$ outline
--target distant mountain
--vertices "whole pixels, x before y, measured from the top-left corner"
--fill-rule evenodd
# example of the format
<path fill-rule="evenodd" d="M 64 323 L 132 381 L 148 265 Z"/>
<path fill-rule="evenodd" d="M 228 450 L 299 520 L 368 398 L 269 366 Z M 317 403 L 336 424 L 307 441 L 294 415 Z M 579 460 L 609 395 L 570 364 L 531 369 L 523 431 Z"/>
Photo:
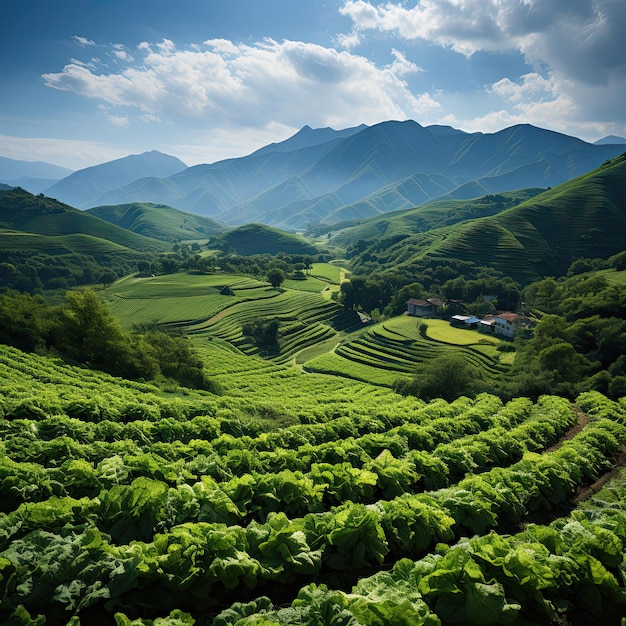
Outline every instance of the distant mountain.
<path fill-rule="evenodd" d="M 394 242 L 374 241 L 371 246 L 365 246 L 354 260 L 355 270 L 364 272 L 380 269 L 398 272 L 431 258 L 472 261 L 481 266 L 490 267 L 525 283 L 546 275 L 562 275 L 576 258 L 606 258 L 623 250 L 626 227 L 626 152 L 596 169 L 493 216 L 470 220 L 459 224 L 414 235 L 402 235 Z"/>
<path fill-rule="evenodd" d="M 287 141 L 265 147 L 245 157 L 191 167 L 170 176 L 145 178 L 108 191 L 97 198 L 97 204 L 126 204 L 136 202 L 164 203 L 182 210 L 211 217 L 230 225 L 258 222 L 289 230 L 305 229 L 311 223 L 336 223 L 346 220 L 362 219 L 389 211 L 412 207 L 437 197 L 468 198 L 522 188 L 556 186 L 595 167 L 623 151 L 617 145 L 593 145 L 576 138 L 527 125 L 517 125 L 492 134 L 468 133 L 446 126 L 423 126 L 413 121 L 390 121 L 368 127 L 357 127 L 343 131 L 304 128 Z"/>
<path fill-rule="evenodd" d="M 165 205 L 146 203 L 135 203 L 123 205 L 102 206 L 89 209 L 85 212 L 141 235 L 166 241 L 175 242 L 185 240 L 208 238 L 224 231 L 227 227 L 209 218 L 193 214 L 183 212 Z"/>
<path fill-rule="evenodd" d="M 30 161 L 16 160 L 4 157 L 0 157 L 0 182 L 7 184 L 13 187 L 19 186 L 33 193 L 37 193 L 48 187 L 71 174 L 72 170 L 40 161 Z"/>
<path fill-rule="evenodd" d="M 129 156 L 77 171 L 73 173 L 44 191 L 45 195 L 55 198 L 65 203 L 78 208 L 89 208 L 101 203 L 96 200 L 109 190 L 121 187 L 135 181 L 150 177 L 166 178 L 188 167 L 178 158 L 156 151 L 152 151 L 141 154 Z"/>
<path fill-rule="evenodd" d="M 36 196 L 22 189 L 0 190 L 0 249 L 28 246 L 37 241 L 37 247 L 48 246 L 52 248 L 64 247 L 75 252 L 88 252 L 92 247 L 100 252 L 104 251 L 119 252 L 125 250 L 134 254 L 138 251 L 146 251 L 155 252 L 169 249 L 168 245 L 161 241 L 142 236 L 47 197 Z"/>
<path fill-rule="evenodd" d="M 276 254 L 280 252 L 291 254 L 311 255 L 319 252 L 317 248 L 301 237 L 265 225 L 252 223 L 236 228 L 216 237 L 210 245 L 226 250 L 230 250 L 241 255 L 264 254 Z"/>
<path fill-rule="evenodd" d="M 608 135 L 594 142 L 594 145 L 618 144 L 622 145 L 626 143 L 626 138 L 614 135 Z"/>
<path fill-rule="evenodd" d="M 306 125 L 294 135 L 286 140 L 281 142 L 268 144 L 252 153 L 252 155 L 264 154 L 268 152 L 289 152 L 303 148 L 317 145 L 338 139 L 349 137 L 368 127 L 363 124 L 356 127 L 340 130 L 335 130 L 329 127 L 316 129 L 312 129 L 310 126 Z"/>

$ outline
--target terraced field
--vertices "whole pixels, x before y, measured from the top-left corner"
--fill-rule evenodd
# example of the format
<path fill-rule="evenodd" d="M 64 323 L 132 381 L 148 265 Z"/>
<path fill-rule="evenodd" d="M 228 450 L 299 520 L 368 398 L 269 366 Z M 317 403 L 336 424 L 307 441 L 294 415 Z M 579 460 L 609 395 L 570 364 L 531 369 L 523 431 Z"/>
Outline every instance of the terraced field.
<path fill-rule="evenodd" d="M 496 349 L 497 339 L 482 335 L 475 331 L 451 328 L 448 322 L 441 320 L 418 320 L 405 316 L 400 316 L 369 328 L 354 339 L 349 338 L 339 343 L 331 354 L 319 355 L 305 363 L 306 370 L 342 375 L 360 380 L 367 380 L 389 385 L 399 378 L 413 375 L 423 362 L 447 354 L 462 354 L 467 361 L 480 369 L 481 373 L 488 378 L 497 377 L 508 370 L 508 364 L 503 361 Z M 429 327 L 424 337 L 417 331 L 418 324 L 425 324 Z"/>
<path fill-rule="evenodd" d="M 213 374 L 212 362 L 220 363 L 215 372 L 218 380 L 227 362 L 243 363 L 241 370 L 249 381 L 257 369 L 264 372 L 270 365 L 294 365 L 308 373 L 322 373 L 390 387 L 399 378 L 412 376 L 424 361 L 446 354 L 461 353 L 489 379 L 507 371 L 508 366 L 496 349 L 499 340 L 472 331 L 453 328 L 445 320 L 420 320 L 403 315 L 376 325 L 363 324 L 356 315 L 346 315 L 330 296 L 329 289 L 339 287 L 333 280 L 344 280 L 345 271 L 330 264 L 314 264 L 310 272 L 319 276 L 288 282 L 293 286 L 277 290 L 258 280 L 243 276 L 187 274 L 183 273 L 147 278 L 128 277 L 115 283 L 107 292 L 112 311 L 128 326 L 139 323 L 154 323 L 183 331 L 201 353 Z M 276 354 L 263 353 L 241 330 L 245 323 L 257 319 L 275 319 L 280 323 L 279 332 L 280 351 Z M 428 324 L 428 331 L 423 337 L 418 330 L 419 324 Z M 219 294 L 225 285 L 229 286 L 233 295 Z"/>
<path fill-rule="evenodd" d="M 116 282 L 106 293 L 112 312 L 127 326 L 145 323 L 172 324 L 186 324 L 213 316 L 236 302 L 272 297 L 275 292 L 265 283 L 246 276 L 228 275 L 208 275 L 184 273 L 178 273 L 144 278 L 133 276 L 126 277 Z M 221 295 L 220 290 L 229 285 L 234 295 Z"/>

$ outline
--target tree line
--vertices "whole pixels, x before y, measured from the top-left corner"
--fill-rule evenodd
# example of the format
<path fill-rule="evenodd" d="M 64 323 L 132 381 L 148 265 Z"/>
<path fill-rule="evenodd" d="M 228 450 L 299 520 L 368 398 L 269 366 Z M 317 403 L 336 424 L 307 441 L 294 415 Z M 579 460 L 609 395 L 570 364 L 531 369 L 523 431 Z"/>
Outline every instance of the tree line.
<path fill-rule="evenodd" d="M 69 361 L 103 370 L 113 375 L 127 378 L 160 381 L 173 380 L 183 385 L 218 392 L 218 386 L 205 375 L 202 362 L 185 338 L 168 334 L 154 327 L 138 328 L 131 332 L 125 331 L 112 315 L 94 291 L 87 289 L 79 291 L 67 291 L 63 304 L 55 306 L 49 304 L 39 295 L 31 295 L 11 290 L 0 295 L 0 342 L 27 351 L 60 355 Z"/>
<path fill-rule="evenodd" d="M 479 369 L 457 356 L 443 356 L 427 362 L 421 366 L 411 381 L 398 381 L 394 387 L 401 393 L 417 395 L 426 399 L 441 397 L 451 400 L 461 395 L 471 396 L 483 391 L 494 393 L 505 399 L 522 396 L 535 399 L 544 394 L 555 394 L 573 399 L 583 392 L 595 390 L 615 399 L 626 396 L 626 284 L 611 282 L 602 274 L 596 273 L 594 269 L 611 267 L 617 270 L 626 269 L 626 253 L 620 253 L 608 261 L 592 260 L 579 260 L 572 265 L 567 276 L 557 279 L 548 277 L 530 284 L 521 291 L 526 313 L 539 320 L 530 338 L 518 333 L 510 347 L 517 353 L 511 371 L 496 380 L 486 381 L 482 377 Z"/>

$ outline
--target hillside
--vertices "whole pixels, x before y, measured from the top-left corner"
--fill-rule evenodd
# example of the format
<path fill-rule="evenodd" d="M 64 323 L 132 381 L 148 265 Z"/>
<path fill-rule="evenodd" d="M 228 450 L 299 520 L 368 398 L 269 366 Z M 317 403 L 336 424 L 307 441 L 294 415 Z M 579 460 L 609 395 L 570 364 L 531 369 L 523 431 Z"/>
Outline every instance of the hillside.
<path fill-rule="evenodd" d="M 207 238 L 224 231 L 225 227 L 212 219 L 180 211 L 172 207 L 160 204 L 144 203 L 135 203 L 131 204 L 95 207 L 86 211 L 87 213 L 128 230 L 144 236 L 171 242 L 186 240 Z"/>
<path fill-rule="evenodd" d="M 133 181 L 138 181 L 147 177 L 167 177 L 186 168 L 185 164 L 177 158 L 157 151 L 152 151 L 137 155 L 133 155 L 76 171 L 43 191 L 47 196 L 56 198 L 63 202 L 79 208 L 87 208 L 97 205 L 96 199 L 110 189 L 121 187 Z"/>
<path fill-rule="evenodd" d="M 425 263 L 430 258 L 468 260 L 482 266 L 492 267 L 525 284 L 541 276 L 563 274 L 574 259 L 581 257 L 606 258 L 624 249 L 623 234 L 626 230 L 626 153 L 592 171 L 494 216 L 482 218 L 404 238 L 387 249 L 380 241 L 355 259 L 355 271 L 369 271 L 376 267 L 388 270 L 403 264 Z"/>
<path fill-rule="evenodd" d="M 314 264 L 312 275 L 281 292 L 246 276 L 191 273 L 119 280 L 105 291 L 114 312 L 128 322 L 155 319 L 185 332 L 202 357 L 206 375 L 219 384 L 223 394 L 120 378 L 0 344 L 0 423 L 4 453 L 0 458 L 0 573 L 0 615 L 8 625 L 11 613 L 23 623 L 69 624 L 125 624 L 175 626 L 245 624 L 361 624 L 365 626 L 434 624 L 620 624 L 625 588 L 621 570 L 626 539 L 624 458 L 626 406 L 595 391 L 580 393 L 572 401 L 552 394 L 504 400 L 487 392 L 429 401 L 396 393 L 390 388 L 397 377 L 409 377 L 435 354 L 459 349 L 488 376 L 507 375 L 506 355 L 475 331 L 456 330 L 462 345 L 434 337 L 434 319 L 423 334 L 412 317 L 402 316 L 339 335 L 334 323 L 339 309 L 316 276 L 342 280 L 337 267 Z M 269 316 L 280 320 L 281 355 L 264 358 L 241 331 L 247 320 Z M 222 295 L 224 283 L 232 286 L 232 295 Z M 327 358 L 310 354 L 325 347 Z"/>
<path fill-rule="evenodd" d="M 469 200 L 455 200 L 451 199 L 429 202 L 414 208 L 391 212 L 367 219 L 357 225 L 342 229 L 331 239 L 332 243 L 342 246 L 352 245 L 361 240 L 370 241 L 375 239 L 410 235 L 454 224 L 469 219 L 490 216 L 510 208 L 543 192 L 544 189 L 525 189 L 480 197 Z"/>
<path fill-rule="evenodd" d="M 275 254 L 282 252 L 289 254 L 302 254 L 309 255 L 319 253 L 318 249 L 303 238 L 265 225 L 252 223 L 239 227 L 217 236 L 211 241 L 211 246 L 217 247 L 223 250 L 229 250 L 241 255 L 264 254 Z"/>
<path fill-rule="evenodd" d="M 53 238 L 66 237 L 90 237 L 101 242 L 110 242 L 118 252 L 120 247 L 133 251 L 157 251 L 167 249 L 167 245 L 160 241 L 142 236 L 47 197 L 33 195 L 22 189 L 0 190 L 0 248 L 4 248 L 11 242 L 10 248 L 15 247 L 15 235 L 27 234 L 38 235 L 44 240 L 48 237 L 53 243 Z M 97 247 L 101 248 L 103 244 L 99 243 Z"/>
<path fill-rule="evenodd" d="M 151 176 L 106 190 L 90 204 L 164 203 L 182 210 L 207 216 L 232 225 L 260 222 L 287 230 L 302 229 L 313 223 L 332 223 L 368 217 L 392 210 L 408 208 L 447 194 L 459 200 L 521 188 L 555 186 L 584 173 L 623 151 L 616 145 L 593 145 L 575 138 L 527 125 L 514 126 L 495 133 L 468 133 L 446 126 L 424 127 L 414 121 L 388 121 L 369 127 L 356 127 L 344 133 L 330 129 L 304 129 L 281 144 L 267 146 L 247 156 L 189 168 L 167 177 Z"/>

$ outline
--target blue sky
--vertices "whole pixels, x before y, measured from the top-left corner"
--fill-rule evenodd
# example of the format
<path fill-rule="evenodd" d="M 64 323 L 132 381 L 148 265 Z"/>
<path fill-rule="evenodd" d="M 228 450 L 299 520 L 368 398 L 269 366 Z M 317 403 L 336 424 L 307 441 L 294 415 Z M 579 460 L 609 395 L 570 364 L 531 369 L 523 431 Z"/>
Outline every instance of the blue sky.
<path fill-rule="evenodd" d="M 517 123 L 529 123 L 593 141 L 608 134 L 626 136 L 626 5 L 626 0 L 420 0 L 379 2 L 375 0 L 60 0 L 0 0 L 3 22 L 0 52 L 3 70 L 0 74 L 0 156 L 31 161 L 40 160 L 75 169 L 154 149 L 177 156 L 190 165 L 244 155 L 268 143 L 287 138 L 303 126 L 343 128 L 394 119 L 413 119 L 422 124 L 445 123 L 466 131 L 493 132 Z"/>

